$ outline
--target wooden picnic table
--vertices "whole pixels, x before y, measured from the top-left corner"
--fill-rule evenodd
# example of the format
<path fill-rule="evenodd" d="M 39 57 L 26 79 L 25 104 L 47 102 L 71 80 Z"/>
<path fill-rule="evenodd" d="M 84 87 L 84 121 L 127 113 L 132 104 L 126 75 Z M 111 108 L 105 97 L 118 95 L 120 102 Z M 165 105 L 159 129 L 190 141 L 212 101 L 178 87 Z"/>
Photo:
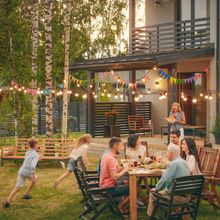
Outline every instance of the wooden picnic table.
<path fill-rule="evenodd" d="M 133 220 L 137 220 L 137 208 L 136 204 L 137 194 L 137 177 L 161 177 L 162 175 L 162 169 L 160 173 L 159 170 L 160 169 L 151 170 L 136 168 L 132 169 L 134 170 L 128 172 L 129 174 L 129 183 L 130 201 L 130 219 Z"/>

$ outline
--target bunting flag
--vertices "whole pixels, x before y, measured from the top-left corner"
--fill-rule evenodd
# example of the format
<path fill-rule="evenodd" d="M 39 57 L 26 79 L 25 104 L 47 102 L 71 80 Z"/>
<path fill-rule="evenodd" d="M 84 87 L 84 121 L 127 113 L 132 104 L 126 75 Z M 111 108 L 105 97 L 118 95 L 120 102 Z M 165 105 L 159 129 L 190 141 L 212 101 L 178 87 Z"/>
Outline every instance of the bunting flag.
<path fill-rule="evenodd" d="M 80 86 L 81 86 L 83 81 L 79 79 L 78 79 L 71 75 L 69 78 L 69 80 L 73 82 L 74 83 L 75 83 Z"/>
<path fill-rule="evenodd" d="M 166 79 L 172 83 L 176 85 L 186 84 L 190 84 L 195 82 L 195 81 L 200 79 L 202 78 L 202 74 L 200 73 L 198 73 L 193 77 L 188 78 L 184 79 L 179 79 L 172 77 L 168 74 L 164 72 L 164 71 L 160 69 L 159 71 L 159 75 L 165 79 Z M 207 68 L 203 71 L 207 73 L 208 72 L 208 68 Z"/>

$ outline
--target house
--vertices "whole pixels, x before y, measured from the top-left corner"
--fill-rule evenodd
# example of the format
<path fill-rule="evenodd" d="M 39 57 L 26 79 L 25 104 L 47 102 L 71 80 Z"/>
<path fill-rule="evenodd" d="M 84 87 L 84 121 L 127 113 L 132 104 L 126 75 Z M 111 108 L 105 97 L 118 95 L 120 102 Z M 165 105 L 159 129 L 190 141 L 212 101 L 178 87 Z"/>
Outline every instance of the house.
<path fill-rule="evenodd" d="M 169 114 L 171 103 L 178 101 L 181 105 L 186 115 L 187 124 L 205 126 L 207 135 L 209 137 L 211 128 L 217 115 L 219 115 L 220 104 L 219 100 L 220 74 L 219 66 L 220 46 L 220 0 L 145 0 L 143 7 L 145 8 L 144 26 L 140 27 L 136 24 L 136 0 L 129 0 L 129 54 L 125 56 L 92 60 L 88 60 L 70 65 L 70 71 L 87 70 L 90 74 L 90 78 L 94 76 L 94 72 L 104 71 L 107 69 L 111 69 L 115 71 L 129 71 L 129 82 L 135 84 L 138 71 L 151 70 L 151 79 L 146 86 L 146 88 L 158 91 L 157 97 L 155 94 L 146 94 L 143 99 L 152 103 L 152 117 L 156 134 L 160 129 L 160 125 L 165 123 L 163 118 Z M 158 96 L 163 95 L 162 91 L 167 94 L 167 99 L 158 100 Z M 94 104 L 94 100 L 90 96 L 88 103 L 90 107 Z M 166 79 L 159 80 L 159 70 L 162 70 L 162 77 Z M 135 94 L 131 95 L 131 102 L 135 103 Z M 157 85 L 162 87 L 159 89 L 153 88 Z M 89 120 L 93 120 L 88 116 Z M 173 80 L 167 80 L 168 78 Z"/>

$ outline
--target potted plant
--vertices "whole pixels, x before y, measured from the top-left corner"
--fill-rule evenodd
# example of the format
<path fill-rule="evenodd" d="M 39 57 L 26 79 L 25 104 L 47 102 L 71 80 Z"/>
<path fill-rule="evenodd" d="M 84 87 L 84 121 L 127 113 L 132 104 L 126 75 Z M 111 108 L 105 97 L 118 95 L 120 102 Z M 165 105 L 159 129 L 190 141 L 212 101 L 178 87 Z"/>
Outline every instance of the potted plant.
<path fill-rule="evenodd" d="M 119 115 L 118 112 L 117 112 L 113 110 L 114 111 L 106 112 L 104 113 L 107 120 L 107 125 L 115 125 L 116 123 L 116 117 Z"/>
<path fill-rule="evenodd" d="M 214 124 L 212 129 L 211 132 L 215 137 L 215 140 L 216 144 L 220 144 L 220 117 L 218 116 L 215 121 L 215 124 Z"/>

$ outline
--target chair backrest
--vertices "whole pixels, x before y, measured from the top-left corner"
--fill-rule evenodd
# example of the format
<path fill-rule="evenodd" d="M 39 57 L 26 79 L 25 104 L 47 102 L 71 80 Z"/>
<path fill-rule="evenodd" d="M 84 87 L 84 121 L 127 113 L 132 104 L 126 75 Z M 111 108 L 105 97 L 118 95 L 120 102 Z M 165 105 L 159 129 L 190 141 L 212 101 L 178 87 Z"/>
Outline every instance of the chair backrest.
<path fill-rule="evenodd" d="M 204 180 L 204 176 L 202 175 L 192 175 L 190 176 L 186 176 L 175 178 L 173 182 L 173 188 L 171 194 L 171 196 L 177 196 L 175 195 L 183 196 L 187 196 L 191 194 L 201 196 L 203 189 Z"/>
<path fill-rule="evenodd" d="M 148 145 L 147 141 L 141 141 L 141 144 L 146 147 L 146 156 L 148 157 L 149 156 L 148 151 Z M 126 141 L 124 144 L 124 150 L 125 160 L 126 158 L 126 151 L 128 147 L 128 143 Z"/>
<path fill-rule="evenodd" d="M 129 115 L 128 118 L 128 124 L 129 130 L 136 130 L 140 128 L 143 128 L 144 126 L 144 116 L 138 115 Z"/>
<path fill-rule="evenodd" d="M 214 176 L 216 172 L 217 165 L 219 157 L 219 151 L 218 149 L 208 148 L 201 148 L 199 156 L 201 164 L 202 172 L 204 175 L 209 176 Z"/>
<path fill-rule="evenodd" d="M 74 172 L 79 188 L 81 191 L 84 197 L 86 197 L 87 193 L 87 189 L 89 188 L 87 183 L 85 179 L 84 172 L 80 169 L 76 167 L 74 170 Z"/>
<path fill-rule="evenodd" d="M 202 149 L 204 144 L 203 141 L 195 141 L 196 143 L 197 151 L 200 156 L 201 149 Z"/>
<path fill-rule="evenodd" d="M 87 171 L 86 165 L 85 164 L 82 158 L 82 156 L 79 157 L 74 161 L 75 165 L 75 167 L 81 170 L 82 170 L 82 172 L 86 173 Z"/>

